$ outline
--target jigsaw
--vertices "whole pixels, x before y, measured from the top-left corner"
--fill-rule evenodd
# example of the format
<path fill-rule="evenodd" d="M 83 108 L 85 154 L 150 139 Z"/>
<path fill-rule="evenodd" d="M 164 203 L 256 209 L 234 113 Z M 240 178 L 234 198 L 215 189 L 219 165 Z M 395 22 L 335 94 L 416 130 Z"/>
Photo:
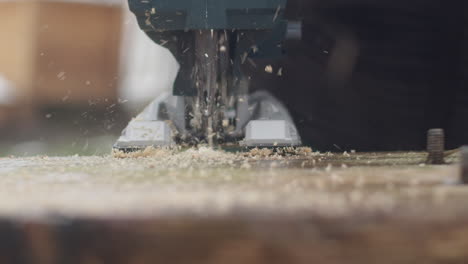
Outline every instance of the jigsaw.
<path fill-rule="evenodd" d="M 130 9 L 135 15 L 142 30 L 156 43 L 169 49 L 179 63 L 180 68 L 171 93 L 165 94 L 157 98 L 139 115 L 130 122 L 115 145 L 115 149 L 126 151 L 143 149 L 149 146 L 164 147 L 180 144 L 196 145 L 207 144 L 213 147 L 227 145 L 237 145 L 243 147 L 285 147 L 301 145 L 301 139 L 289 113 L 282 103 L 266 91 L 250 93 L 249 76 L 241 70 L 243 64 L 256 58 L 267 58 L 280 56 L 284 53 L 283 42 L 288 38 L 301 39 L 301 22 L 286 20 L 284 14 L 288 0 L 129 0 Z"/>

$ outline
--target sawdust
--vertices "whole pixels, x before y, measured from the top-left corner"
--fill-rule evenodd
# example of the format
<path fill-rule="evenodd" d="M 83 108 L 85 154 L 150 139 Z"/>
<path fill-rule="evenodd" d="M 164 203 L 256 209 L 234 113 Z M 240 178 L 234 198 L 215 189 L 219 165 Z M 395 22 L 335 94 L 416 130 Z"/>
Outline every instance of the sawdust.
<path fill-rule="evenodd" d="M 261 149 L 257 148 L 255 148 L 246 153 L 246 156 L 251 157 L 268 157 L 274 154 L 272 149 L 265 148 Z"/>
<path fill-rule="evenodd" d="M 114 149 L 112 152 L 112 156 L 115 158 L 123 159 L 128 158 L 142 158 L 155 157 L 153 158 L 168 156 L 166 155 L 171 155 L 175 153 L 175 149 L 165 148 L 157 148 L 150 146 L 145 149 L 140 151 L 130 152 L 125 152 L 118 150 Z"/>
<path fill-rule="evenodd" d="M 167 168 L 182 168 L 215 167 L 230 165 L 233 165 L 235 161 L 238 161 L 240 157 L 236 154 L 231 153 L 206 147 L 191 148 L 186 150 L 165 148 L 160 148 L 148 147 L 142 151 L 138 151 L 126 153 L 121 151 L 115 150 L 112 152 L 114 158 L 123 159 L 140 159 L 144 158 L 154 162 L 158 167 Z"/>
<path fill-rule="evenodd" d="M 118 159 L 139 159 L 144 158 L 152 160 L 157 163 L 159 167 L 180 168 L 195 168 L 206 166 L 211 167 L 234 166 L 238 165 L 242 168 L 246 169 L 250 168 L 249 161 L 256 160 L 273 160 L 296 159 L 308 157 L 321 154 L 317 153 L 313 153 L 311 148 L 303 147 L 296 148 L 294 147 L 289 147 L 273 149 L 267 148 L 255 148 L 245 152 L 232 153 L 221 150 L 217 150 L 207 147 L 202 146 L 197 148 L 192 148 L 185 150 L 177 149 L 148 147 L 142 151 L 128 152 L 128 153 L 116 150 L 113 151 L 112 156 Z"/>
<path fill-rule="evenodd" d="M 191 149 L 176 153 L 170 156 L 165 157 L 164 163 L 165 162 L 169 164 L 180 168 L 201 167 L 214 167 L 228 165 L 233 165 L 236 160 L 239 158 L 234 154 L 212 149 L 207 147 L 201 147 L 199 148 L 191 148 Z"/>
<path fill-rule="evenodd" d="M 313 152 L 311 148 L 307 147 L 285 147 L 281 148 L 277 148 L 273 149 L 267 148 L 256 148 L 252 149 L 248 152 L 242 153 L 237 154 L 247 158 L 256 159 L 274 159 L 276 160 L 281 159 L 302 158 L 315 156 L 322 155 L 318 152 Z"/>

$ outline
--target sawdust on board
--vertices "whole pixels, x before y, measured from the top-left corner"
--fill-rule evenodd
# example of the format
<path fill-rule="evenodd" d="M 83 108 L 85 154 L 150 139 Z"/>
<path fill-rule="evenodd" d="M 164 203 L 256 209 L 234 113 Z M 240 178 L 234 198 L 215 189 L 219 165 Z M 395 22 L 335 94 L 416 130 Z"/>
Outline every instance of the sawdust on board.
<path fill-rule="evenodd" d="M 458 166 L 414 166 L 415 162 L 426 157 L 423 153 L 325 154 L 317 154 L 308 149 L 288 149 L 272 151 L 268 149 L 254 149 L 246 153 L 233 153 L 201 147 L 186 150 L 174 149 L 147 149 L 138 153 L 114 153 L 119 159 L 110 156 L 96 157 L 41 157 L 0 159 L 0 215 L 46 215 L 51 212 L 69 216 L 115 217 L 120 215 L 126 217 L 148 216 L 174 214 L 224 215 L 237 212 L 241 207 L 254 212 L 277 213 L 303 213 L 308 210 L 319 215 L 343 215 L 375 213 L 379 216 L 383 213 L 404 215 L 411 214 L 419 219 L 428 212 L 435 212 L 430 216 L 449 216 L 458 217 L 461 213 L 468 214 L 463 202 L 468 193 L 455 184 L 458 179 Z M 318 168 L 314 165 L 304 168 L 298 165 L 287 167 L 280 165 L 296 159 L 309 163 L 324 158 L 324 164 L 330 163 L 326 168 Z M 358 156 L 364 160 L 364 165 L 344 169 L 339 165 L 343 162 L 357 161 Z M 369 166 L 366 161 L 375 161 L 384 158 L 384 167 Z M 268 164 L 276 164 L 270 168 L 261 166 L 266 159 Z M 331 164 L 327 158 L 338 159 L 336 166 Z"/>
<path fill-rule="evenodd" d="M 113 150 L 112 155 L 114 158 L 118 158 L 122 159 L 127 158 L 142 158 L 155 157 L 155 158 L 159 157 L 163 157 L 167 155 L 171 155 L 175 153 L 175 150 L 170 148 L 162 148 L 148 147 L 144 149 L 144 150 L 132 152 L 125 152 L 118 150 Z"/>
<path fill-rule="evenodd" d="M 272 149 L 266 148 L 254 148 L 249 151 L 233 153 L 202 146 L 197 148 L 191 148 L 186 150 L 166 148 L 162 148 L 148 147 L 144 150 L 128 153 L 116 150 L 113 151 L 113 157 L 120 159 L 134 159 L 143 158 L 157 160 L 159 164 L 164 164 L 165 167 L 171 167 L 184 168 L 208 166 L 218 166 L 240 164 L 242 168 L 249 168 L 248 161 L 261 159 L 266 160 L 276 160 L 300 158 L 309 157 L 315 155 L 311 148 L 305 147 L 294 148 L 292 147 Z"/>

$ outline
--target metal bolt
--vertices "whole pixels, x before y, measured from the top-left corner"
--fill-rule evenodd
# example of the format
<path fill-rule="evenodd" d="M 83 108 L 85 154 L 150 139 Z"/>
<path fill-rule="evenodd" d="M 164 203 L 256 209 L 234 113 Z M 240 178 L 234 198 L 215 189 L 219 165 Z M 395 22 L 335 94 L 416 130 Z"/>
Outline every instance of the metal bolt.
<path fill-rule="evenodd" d="M 461 160 L 461 182 L 464 184 L 468 184 L 468 146 L 463 146 L 465 147 L 462 147 L 460 152 Z"/>
<path fill-rule="evenodd" d="M 438 165 L 443 164 L 445 163 L 444 159 L 445 143 L 445 134 L 443 129 L 432 129 L 428 131 L 427 138 L 427 151 L 429 154 L 427 162 L 429 164 L 433 164 Z"/>

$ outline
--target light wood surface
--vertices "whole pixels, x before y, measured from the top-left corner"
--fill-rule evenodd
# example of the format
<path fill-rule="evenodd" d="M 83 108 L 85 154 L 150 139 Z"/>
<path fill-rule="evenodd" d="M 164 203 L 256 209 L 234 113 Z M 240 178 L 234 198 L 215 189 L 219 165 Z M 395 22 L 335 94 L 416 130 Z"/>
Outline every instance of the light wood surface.
<path fill-rule="evenodd" d="M 306 157 L 241 157 L 237 155 L 203 150 L 200 157 L 200 151 L 171 154 L 160 153 L 151 157 L 128 159 L 118 159 L 110 157 L 63 157 L 9 158 L 0 160 L 0 213 L 6 221 L 0 222 L 0 251 L 6 260 L 33 261 L 29 263 L 379 263 L 466 263 L 468 243 L 468 188 L 455 183 L 459 177 L 457 163 L 440 166 L 426 166 L 421 163 L 427 155 L 420 153 L 333 154 L 312 154 Z M 457 162 L 454 156 L 448 162 Z"/>

